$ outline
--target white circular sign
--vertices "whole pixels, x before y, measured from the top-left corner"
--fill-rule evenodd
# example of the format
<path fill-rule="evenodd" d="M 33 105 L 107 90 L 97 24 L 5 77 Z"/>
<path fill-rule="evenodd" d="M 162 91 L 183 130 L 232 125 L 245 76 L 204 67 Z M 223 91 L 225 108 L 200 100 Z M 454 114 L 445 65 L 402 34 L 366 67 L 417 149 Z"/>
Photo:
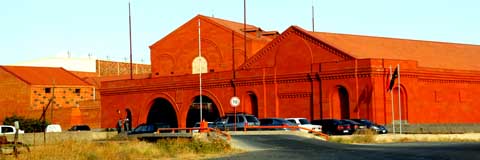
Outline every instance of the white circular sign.
<path fill-rule="evenodd" d="M 232 107 L 236 107 L 240 105 L 240 99 L 237 97 L 235 96 L 230 99 L 230 103 Z"/>

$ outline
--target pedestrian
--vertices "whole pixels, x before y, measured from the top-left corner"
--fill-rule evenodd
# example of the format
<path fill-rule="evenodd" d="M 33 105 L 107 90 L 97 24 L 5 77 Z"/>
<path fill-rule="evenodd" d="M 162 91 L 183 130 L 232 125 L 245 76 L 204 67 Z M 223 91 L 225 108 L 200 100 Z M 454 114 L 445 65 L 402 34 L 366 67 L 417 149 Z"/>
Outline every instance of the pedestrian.
<path fill-rule="evenodd" d="M 120 118 L 117 123 L 117 127 L 116 125 L 117 129 L 117 133 L 121 133 L 122 129 L 122 121 Z"/>
<path fill-rule="evenodd" d="M 124 123 L 124 129 L 126 132 L 130 131 L 130 122 L 128 118 L 125 118 Z"/>

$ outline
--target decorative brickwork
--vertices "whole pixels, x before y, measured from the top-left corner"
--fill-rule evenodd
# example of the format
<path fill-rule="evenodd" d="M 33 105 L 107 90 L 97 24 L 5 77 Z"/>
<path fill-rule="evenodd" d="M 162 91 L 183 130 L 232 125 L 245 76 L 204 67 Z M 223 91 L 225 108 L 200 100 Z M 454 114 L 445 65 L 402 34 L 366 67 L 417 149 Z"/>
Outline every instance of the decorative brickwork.
<path fill-rule="evenodd" d="M 392 112 L 398 114 L 401 107 L 402 121 L 411 124 L 480 123 L 480 110 L 476 109 L 480 102 L 475 101 L 475 95 L 480 95 L 480 71 L 468 67 L 477 65 L 464 57 L 480 52 L 480 46 L 407 40 L 312 32 L 293 26 L 267 44 L 253 34 L 249 33 L 248 49 L 255 44 L 261 47 L 247 51 L 248 60 L 242 64 L 237 63 L 237 56 L 233 62 L 232 54 L 237 55 L 237 49 L 243 46 L 241 33 L 234 26 L 238 27 L 238 23 L 223 21 L 202 16 L 198 16 L 151 46 L 152 68 L 153 73 L 151 78 L 115 81 L 102 83 L 102 127 L 114 127 L 116 119 L 111 117 L 124 117 L 117 110 L 131 109 L 134 126 L 147 121 L 150 110 L 158 99 L 163 100 L 162 106 L 168 106 L 176 115 L 175 125 L 186 127 L 191 105 L 195 97 L 199 95 L 199 76 L 191 74 L 191 65 L 193 58 L 198 54 L 197 23 L 198 18 L 202 23 L 202 42 L 208 40 L 211 44 L 201 48 L 208 63 L 209 72 L 202 75 L 203 95 L 209 98 L 217 108 L 220 117 L 235 110 L 229 104 L 229 99 L 234 95 L 240 97 L 241 103 L 236 110 L 254 114 L 258 117 L 305 117 L 309 119 L 334 118 L 365 118 L 381 124 L 388 124 L 392 122 Z M 440 62 L 432 62 L 423 58 L 433 54 L 442 54 L 439 58 L 448 56 L 438 49 L 445 49 L 463 55 L 452 59 L 457 58 L 466 64 L 448 64 L 446 68 L 436 68 L 443 63 L 449 63 L 450 58 Z M 400 72 L 401 86 L 396 81 L 391 93 L 387 91 L 391 73 L 398 63 L 401 67 Z M 415 48 L 422 49 L 426 53 L 416 53 Z M 395 57 L 387 59 L 380 54 L 371 52 L 378 51 L 386 57 Z M 405 50 L 415 52 L 415 54 L 401 52 Z M 389 55 L 389 49 L 396 54 Z M 237 68 L 233 73 L 232 64 Z M 366 52 L 356 52 L 357 48 Z M 459 50 L 455 50 L 456 46 L 461 46 Z M 392 95 L 394 105 L 392 110 Z M 399 101 L 398 94 L 402 95 Z M 395 120 L 399 120 L 397 114 Z"/>

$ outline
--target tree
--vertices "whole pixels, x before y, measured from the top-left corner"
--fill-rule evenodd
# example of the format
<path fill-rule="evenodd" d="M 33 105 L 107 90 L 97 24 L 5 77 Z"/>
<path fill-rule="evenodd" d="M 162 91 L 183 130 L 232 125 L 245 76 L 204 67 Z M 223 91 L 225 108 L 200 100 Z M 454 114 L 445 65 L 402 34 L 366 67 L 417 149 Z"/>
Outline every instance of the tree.
<path fill-rule="evenodd" d="M 13 115 L 9 117 L 5 117 L 4 121 L 3 119 L 3 124 L 6 125 L 14 125 L 14 121 L 18 121 L 20 125 L 20 129 L 24 130 L 26 132 L 43 132 L 46 126 L 50 124 L 50 122 L 45 122 L 45 124 L 41 121 L 37 119 L 26 118 L 22 116 L 14 115 Z"/>

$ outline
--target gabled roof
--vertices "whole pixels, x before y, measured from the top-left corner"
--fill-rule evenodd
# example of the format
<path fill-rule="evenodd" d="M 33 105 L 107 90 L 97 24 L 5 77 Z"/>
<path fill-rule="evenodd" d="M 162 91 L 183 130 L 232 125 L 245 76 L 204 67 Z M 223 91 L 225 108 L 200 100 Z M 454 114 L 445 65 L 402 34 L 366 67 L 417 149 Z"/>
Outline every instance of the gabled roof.
<path fill-rule="evenodd" d="M 243 33 L 244 28 L 244 24 L 242 23 L 227 20 L 218 18 L 210 17 L 202 15 L 199 14 L 188 21 L 184 24 L 181 26 L 183 26 L 190 23 L 196 23 L 197 19 L 201 19 L 211 23 L 215 24 L 224 29 L 230 30 L 235 32 L 235 34 L 239 36 L 243 36 L 244 32 Z M 279 33 L 276 31 L 264 31 L 260 28 L 253 25 L 247 24 L 246 25 L 246 31 L 248 32 L 253 30 L 257 30 L 261 32 L 262 33 L 268 32 L 269 34 L 259 34 L 262 36 L 258 37 L 254 36 L 248 34 L 246 35 L 247 39 L 251 39 L 262 40 L 270 41 L 274 39 L 271 35 L 271 33 Z M 167 37 L 168 37 L 177 30 L 178 30 L 183 27 L 178 27 L 177 29 L 158 41 L 150 46 L 154 46 L 161 41 Z"/>
<path fill-rule="evenodd" d="M 78 77 L 62 68 L 42 67 L 36 67 L 14 66 L 0 66 L 3 69 L 25 82 L 32 85 L 53 85 L 54 82 L 56 85 L 60 85 L 64 86 L 65 85 L 86 86 L 90 86 L 91 85 L 82 80 Z"/>
<path fill-rule="evenodd" d="M 480 58 L 480 45 L 476 45 L 452 43 L 415 40 L 392 38 L 379 37 L 355 35 L 333 33 L 317 32 L 307 32 L 311 35 L 319 40 L 328 44 L 337 49 L 358 59 L 369 58 L 397 59 L 402 60 L 413 60 L 418 61 L 418 65 L 423 67 L 448 69 L 471 70 L 480 70 L 480 63 L 477 62 Z"/>
<path fill-rule="evenodd" d="M 202 15 L 198 15 L 198 17 L 204 18 L 210 20 L 227 28 L 234 31 L 239 34 L 243 35 L 244 33 L 244 25 L 245 24 L 232 21 L 222 19 L 218 18 L 204 16 Z M 246 24 L 245 29 L 246 32 L 258 31 L 263 33 L 264 32 L 273 32 L 271 31 L 264 31 L 260 28 L 256 26 L 248 24 Z M 254 39 L 265 39 L 269 41 L 271 41 L 273 38 L 267 36 L 263 36 L 263 34 L 259 34 L 261 35 L 260 37 L 252 36 L 247 34 L 247 38 Z"/>

